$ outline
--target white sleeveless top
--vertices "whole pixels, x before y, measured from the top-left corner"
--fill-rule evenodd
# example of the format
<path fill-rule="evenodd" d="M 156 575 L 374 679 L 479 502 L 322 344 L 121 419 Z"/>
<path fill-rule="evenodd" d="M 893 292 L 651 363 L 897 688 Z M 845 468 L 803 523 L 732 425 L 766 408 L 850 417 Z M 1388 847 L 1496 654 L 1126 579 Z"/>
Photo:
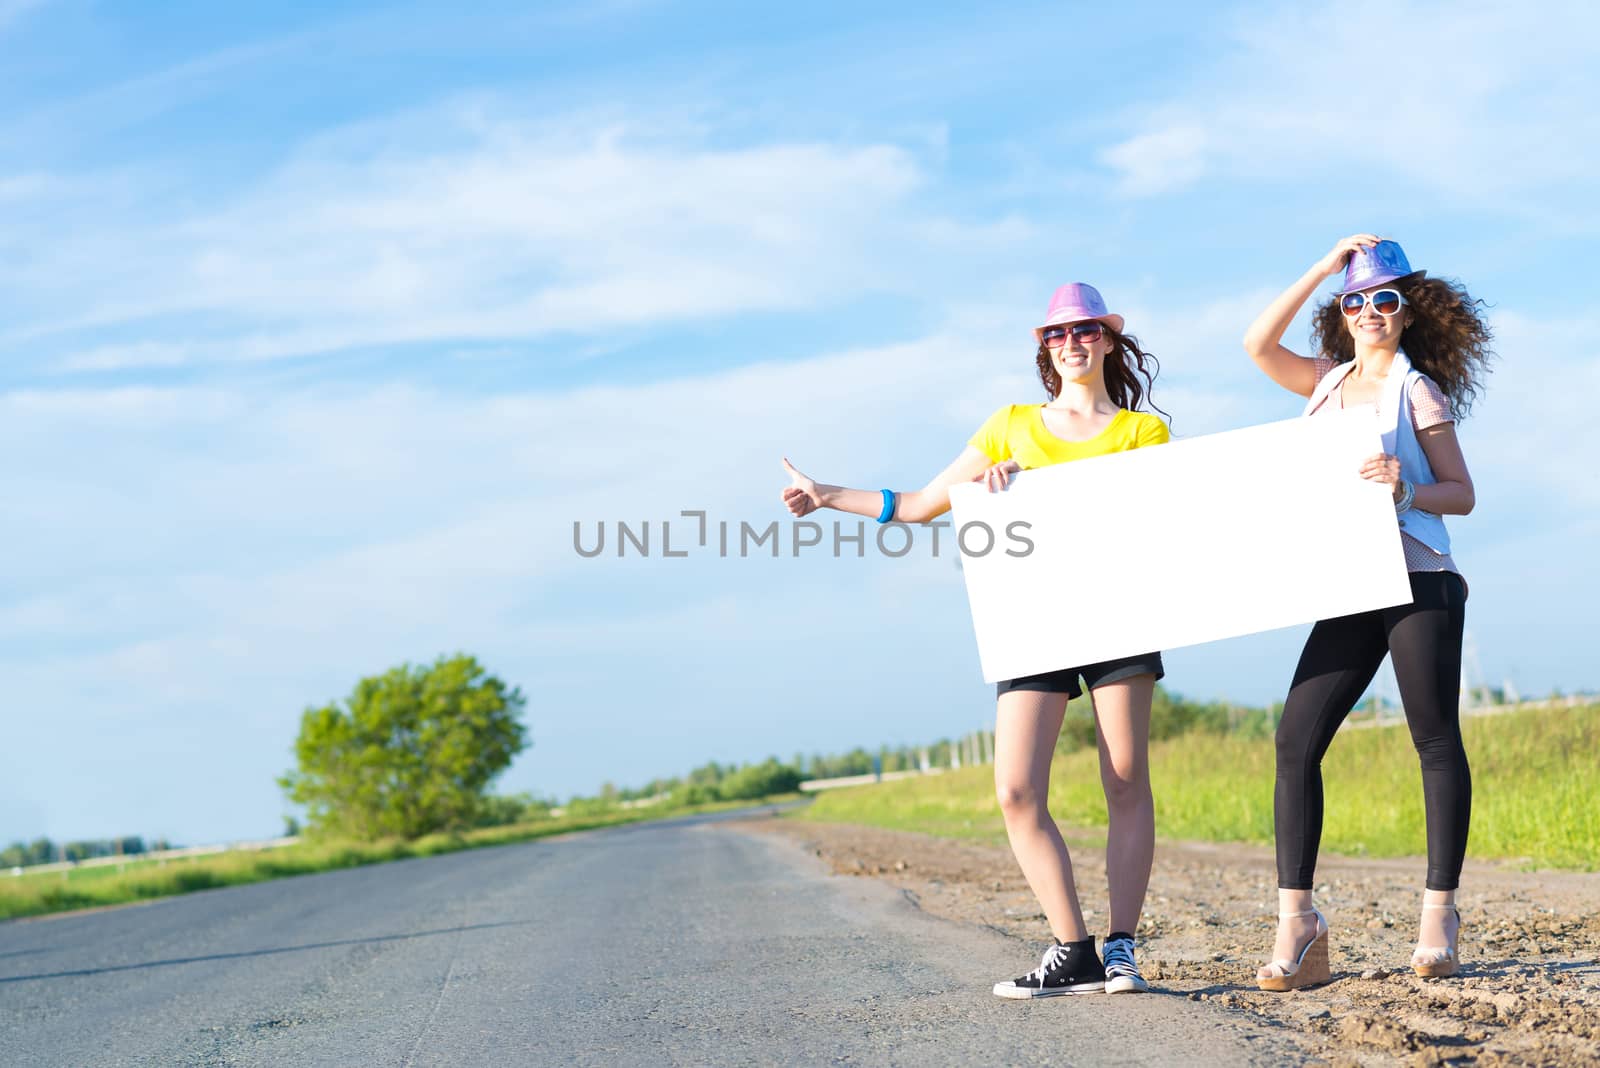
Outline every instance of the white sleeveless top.
<path fill-rule="evenodd" d="M 1420 431 L 1439 424 L 1454 421 L 1448 399 L 1434 382 L 1424 375 L 1418 375 L 1411 382 L 1408 399 L 1413 431 Z M 1407 572 L 1446 571 L 1461 574 L 1449 552 L 1439 553 L 1402 528 L 1401 535 Z M 1305 414 L 1310 415 L 1343 409 L 1342 396 L 1335 385 L 1331 390 L 1314 392 Z M 1340 364 L 1325 357 L 1314 357 L 1313 363 L 1318 385 Z"/>

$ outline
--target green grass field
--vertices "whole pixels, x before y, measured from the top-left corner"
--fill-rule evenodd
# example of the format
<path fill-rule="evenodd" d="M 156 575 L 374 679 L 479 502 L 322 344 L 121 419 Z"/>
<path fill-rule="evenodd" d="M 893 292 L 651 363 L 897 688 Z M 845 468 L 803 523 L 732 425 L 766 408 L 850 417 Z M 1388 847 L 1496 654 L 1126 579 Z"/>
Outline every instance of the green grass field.
<path fill-rule="evenodd" d="M 1600 766 L 1600 705 L 1572 708 L 1535 709 L 1465 720 L 1463 731 L 1473 771 L 1474 800 L 1469 857 L 1513 860 L 1528 866 L 1593 870 L 1600 866 L 1600 805 L 1593 800 Z M 1274 755 L 1272 740 L 1192 732 L 1152 745 L 1151 766 L 1160 838 L 1271 844 Z M 1325 758 L 1325 851 L 1370 856 L 1420 855 L 1425 849 L 1420 772 L 1407 730 L 1402 726 L 1341 732 Z M 799 816 L 804 819 L 868 824 L 949 836 L 1003 840 L 1004 832 L 988 766 L 826 793 Z M 1056 758 L 1051 782 L 1051 812 L 1064 827 L 1103 828 L 1107 821 L 1094 750 L 1080 750 Z"/>
<path fill-rule="evenodd" d="M 0 875 L 0 920 L 159 898 L 196 891 L 482 847 L 516 843 L 561 834 L 656 819 L 748 807 L 759 802 L 731 801 L 676 808 L 663 806 L 547 820 L 476 830 L 454 835 L 440 834 L 411 841 L 355 842 L 304 842 L 268 851 L 240 851 L 164 861 L 131 861 L 122 873 L 113 865 L 14 876 Z M 766 804 L 791 800 L 799 794 L 767 799 Z"/>

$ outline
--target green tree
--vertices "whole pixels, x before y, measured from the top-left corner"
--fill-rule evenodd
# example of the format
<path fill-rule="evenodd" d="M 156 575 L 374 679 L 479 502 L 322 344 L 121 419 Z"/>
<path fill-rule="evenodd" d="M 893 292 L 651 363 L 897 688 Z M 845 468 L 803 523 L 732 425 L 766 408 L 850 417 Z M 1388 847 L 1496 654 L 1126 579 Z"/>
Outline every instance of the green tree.
<path fill-rule="evenodd" d="M 489 795 L 483 798 L 475 815 L 474 824 L 479 827 L 502 826 L 548 818 L 552 804 L 525 792 L 517 795 Z"/>
<path fill-rule="evenodd" d="M 756 799 L 777 794 L 794 792 L 799 789 L 800 775 L 793 767 L 779 763 L 775 757 L 770 757 L 767 761 L 742 768 L 725 777 L 718 790 L 721 797 L 728 800 L 743 799 Z"/>
<path fill-rule="evenodd" d="M 715 788 L 732 768 L 724 768 L 713 760 L 707 764 L 690 772 L 686 780 L 689 785 Z"/>
<path fill-rule="evenodd" d="M 525 728 L 518 719 L 525 702 L 521 692 L 487 673 L 472 656 L 459 655 L 436 660 L 431 667 L 403 665 L 380 676 L 361 679 L 347 701 L 305 710 L 295 748 L 298 767 L 278 780 L 293 802 L 305 805 L 312 830 L 368 840 L 392 835 L 411 838 L 435 831 L 470 826 L 476 819 L 488 785 L 527 745 Z"/>

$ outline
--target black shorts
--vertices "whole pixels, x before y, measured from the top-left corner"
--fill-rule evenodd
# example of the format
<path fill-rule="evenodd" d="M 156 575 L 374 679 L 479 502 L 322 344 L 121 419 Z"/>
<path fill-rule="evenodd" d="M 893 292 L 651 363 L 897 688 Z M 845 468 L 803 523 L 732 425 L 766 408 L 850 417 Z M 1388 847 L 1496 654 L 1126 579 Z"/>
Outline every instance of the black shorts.
<path fill-rule="evenodd" d="M 1028 691 L 1052 693 L 1065 693 L 1071 699 L 1081 696 L 1085 688 L 1092 690 L 1101 686 L 1145 674 L 1153 674 L 1157 681 L 1165 676 L 1160 652 L 1144 654 L 1002 681 L 997 684 L 997 696 L 1010 691 Z M 1083 686 L 1078 685 L 1080 674 L 1083 680 Z"/>

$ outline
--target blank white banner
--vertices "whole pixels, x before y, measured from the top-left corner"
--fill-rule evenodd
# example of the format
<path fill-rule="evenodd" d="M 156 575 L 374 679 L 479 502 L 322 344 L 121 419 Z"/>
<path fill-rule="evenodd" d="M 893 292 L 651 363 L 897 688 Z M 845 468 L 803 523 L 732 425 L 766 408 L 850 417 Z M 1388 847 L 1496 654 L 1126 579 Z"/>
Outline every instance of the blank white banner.
<path fill-rule="evenodd" d="M 1362 459 L 1383 451 L 1371 411 L 1354 410 L 1274 423 L 1024 472 L 1003 492 L 992 493 L 979 483 L 956 486 L 950 492 L 953 518 L 964 548 L 962 563 L 984 679 L 990 682 L 1236 636 L 1410 602 L 1411 596 L 1390 489 L 1357 475 Z"/>

